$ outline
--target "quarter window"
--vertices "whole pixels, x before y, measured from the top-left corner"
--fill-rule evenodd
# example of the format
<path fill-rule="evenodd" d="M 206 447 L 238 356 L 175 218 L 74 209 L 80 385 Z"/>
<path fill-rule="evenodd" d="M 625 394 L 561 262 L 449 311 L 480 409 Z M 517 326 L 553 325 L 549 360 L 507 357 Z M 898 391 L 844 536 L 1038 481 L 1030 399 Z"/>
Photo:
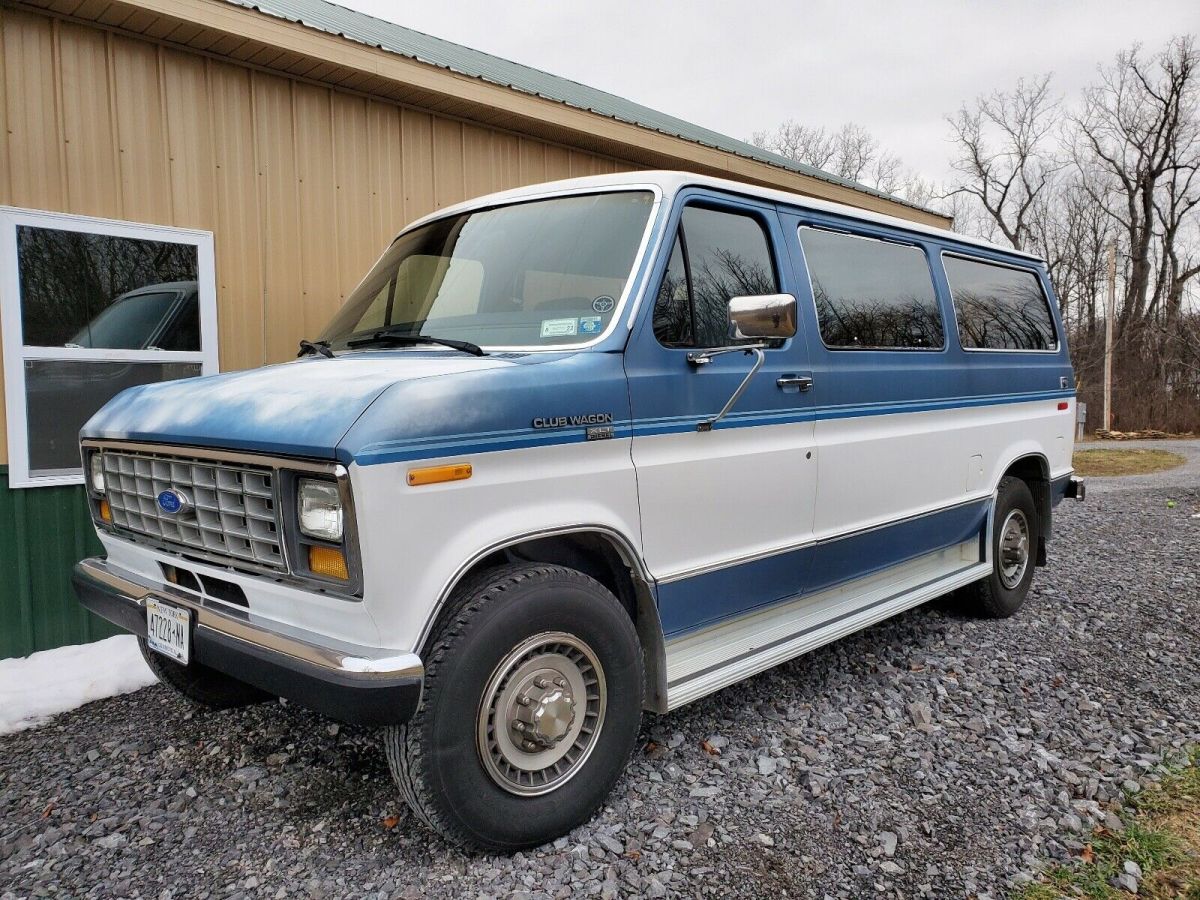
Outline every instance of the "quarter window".
<path fill-rule="evenodd" d="M 828 348 L 841 349 L 941 349 L 944 345 L 943 322 L 926 256 L 921 248 L 803 226 L 799 231 L 812 287 L 822 340 Z"/>
<path fill-rule="evenodd" d="M 2 316 L 10 485 L 17 487 L 81 482 L 78 432 L 87 419 L 116 394 L 129 387 L 217 372 L 216 319 L 212 240 L 210 233 L 0 207 L 0 312 Z"/>
<path fill-rule="evenodd" d="M 778 293 L 779 288 L 767 232 L 754 216 L 690 205 L 684 210 L 666 273 L 659 291 L 654 312 L 654 330 L 659 342 L 670 347 L 717 347 L 736 343 L 730 337 L 728 306 L 732 297 Z"/>
<path fill-rule="evenodd" d="M 1036 275 L 1032 271 L 952 256 L 944 256 L 943 260 L 954 303 L 961 345 L 966 349 L 1019 350 L 1053 350 L 1057 348 L 1057 337 L 1047 298 Z"/>

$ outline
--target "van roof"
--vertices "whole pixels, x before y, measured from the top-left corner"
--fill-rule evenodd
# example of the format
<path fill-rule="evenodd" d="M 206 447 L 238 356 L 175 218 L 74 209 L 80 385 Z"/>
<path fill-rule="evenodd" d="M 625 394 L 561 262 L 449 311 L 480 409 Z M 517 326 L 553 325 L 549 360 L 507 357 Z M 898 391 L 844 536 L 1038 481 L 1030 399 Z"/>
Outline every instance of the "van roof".
<path fill-rule="evenodd" d="M 1042 262 L 1040 256 L 951 231 L 847 205 L 726 179 L 673 170 L 637 170 L 628 172 L 583 177 L 536 184 L 482 196 L 440 209 L 415 221 L 404 230 L 444 216 L 482 207 L 587 189 L 610 187 L 657 187 L 668 200 L 685 187 L 698 186 L 842 216 L 970 246 L 976 246 L 1015 257 Z"/>

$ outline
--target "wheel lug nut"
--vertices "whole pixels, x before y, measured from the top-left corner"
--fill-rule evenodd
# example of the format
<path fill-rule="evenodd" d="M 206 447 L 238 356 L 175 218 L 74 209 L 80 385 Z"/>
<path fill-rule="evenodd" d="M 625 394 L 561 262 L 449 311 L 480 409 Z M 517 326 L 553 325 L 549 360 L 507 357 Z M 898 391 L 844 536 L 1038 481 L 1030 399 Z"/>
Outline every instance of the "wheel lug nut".
<path fill-rule="evenodd" d="M 563 688 L 567 687 L 567 683 L 565 679 L 561 677 L 555 678 L 555 683 L 558 687 Z"/>
<path fill-rule="evenodd" d="M 522 706 L 529 706 L 532 702 L 531 698 L 525 695 L 518 696 L 517 702 Z"/>
<path fill-rule="evenodd" d="M 540 689 L 544 689 L 548 686 L 549 682 L 544 678 L 540 677 L 534 680 L 534 685 Z"/>
<path fill-rule="evenodd" d="M 526 727 L 525 722 L 517 720 L 512 725 L 513 729 L 522 733 Z"/>

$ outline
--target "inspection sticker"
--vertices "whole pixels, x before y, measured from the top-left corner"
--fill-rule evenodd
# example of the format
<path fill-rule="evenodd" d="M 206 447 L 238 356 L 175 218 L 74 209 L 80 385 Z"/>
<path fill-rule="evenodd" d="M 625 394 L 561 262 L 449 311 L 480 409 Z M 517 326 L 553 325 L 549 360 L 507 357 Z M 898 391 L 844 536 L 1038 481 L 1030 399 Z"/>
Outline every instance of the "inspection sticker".
<path fill-rule="evenodd" d="M 579 320 L 575 318 L 564 318 L 560 319 L 554 319 L 542 320 L 540 334 L 541 338 L 575 335 L 578 333 L 578 328 Z"/>
<path fill-rule="evenodd" d="M 579 318 L 579 332 L 583 334 L 594 334 L 602 331 L 602 323 L 603 321 L 601 316 L 587 316 Z"/>

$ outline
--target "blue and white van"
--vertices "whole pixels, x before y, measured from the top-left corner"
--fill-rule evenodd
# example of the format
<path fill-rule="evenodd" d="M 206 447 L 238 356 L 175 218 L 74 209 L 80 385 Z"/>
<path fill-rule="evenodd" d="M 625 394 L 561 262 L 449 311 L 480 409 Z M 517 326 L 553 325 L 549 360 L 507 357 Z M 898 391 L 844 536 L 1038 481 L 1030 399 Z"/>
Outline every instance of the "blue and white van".
<path fill-rule="evenodd" d="M 402 231 L 318 339 L 289 364 L 128 389 L 86 424 L 81 443 L 94 517 L 107 556 L 81 561 L 73 579 L 82 604 L 137 635 L 156 675 L 189 699 L 219 707 L 280 695 L 343 721 L 381 726 L 394 779 L 419 818 L 455 842 L 504 851 L 546 842 L 587 819 L 615 784 L 637 739 L 643 709 L 660 714 L 952 590 L 964 605 L 991 618 L 1015 614 L 1046 555 L 1055 503 L 1084 493 L 1071 468 L 1075 393 L 1065 336 L 1045 267 L 1037 258 L 936 229 L 785 193 L 685 173 L 639 172 L 537 185 L 442 209 Z"/>

